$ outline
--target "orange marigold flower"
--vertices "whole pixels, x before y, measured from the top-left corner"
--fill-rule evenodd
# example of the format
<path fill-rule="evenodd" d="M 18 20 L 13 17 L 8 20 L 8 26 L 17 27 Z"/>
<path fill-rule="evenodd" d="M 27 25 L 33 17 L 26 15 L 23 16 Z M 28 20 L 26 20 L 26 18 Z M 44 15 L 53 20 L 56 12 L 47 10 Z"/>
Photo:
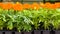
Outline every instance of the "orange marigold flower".
<path fill-rule="evenodd" d="M 28 9 L 31 8 L 31 5 L 26 3 L 24 4 L 23 5 L 24 9 Z"/>
<path fill-rule="evenodd" d="M 0 7 L 2 7 L 3 3 L 0 2 Z"/>
<path fill-rule="evenodd" d="M 45 8 L 51 8 L 51 4 L 48 2 L 49 3 L 45 3 Z"/>
<path fill-rule="evenodd" d="M 44 3 L 49 5 L 51 3 L 49 2 Z"/>
<path fill-rule="evenodd" d="M 33 3 L 31 6 L 32 9 L 39 9 L 40 7 L 38 3 Z"/>
<path fill-rule="evenodd" d="M 5 4 L 8 6 L 8 10 L 9 9 L 13 7 L 13 5 L 14 4 L 10 3 Z"/>
<path fill-rule="evenodd" d="M 52 6 L 51 7 L 52 9 L 56 9 L 57 8 L 55 4 L 51 4 Z"/>
<path fill-rule="evenodd" d="M 8 9 L 8 8 L 5 3 L 4 5 L 3 3 L 2 8 L 4 9 Z"/>
<path fill-rule="evenodd" d="M 23 7 L 21 3 L 17 3 L 13 5 L 13 9 L 16 10 L 23 10 Z"/>
<path fill-rule="evenodd" d="M 44 3 L 40 3 L 40 7 L 45 8 L 45 4 Z"/>
<path fill-rule="evenodd" d="M 60 3 L 55 3 L 55 6 L 58 8 L 60 8 Z"/>
<path fill-rule="evenodd" d="M 2 7 L 4 9 L 11 9 L 13 5 L 12 3 L 5 3 L 7 4 L 3 4 Z"/>

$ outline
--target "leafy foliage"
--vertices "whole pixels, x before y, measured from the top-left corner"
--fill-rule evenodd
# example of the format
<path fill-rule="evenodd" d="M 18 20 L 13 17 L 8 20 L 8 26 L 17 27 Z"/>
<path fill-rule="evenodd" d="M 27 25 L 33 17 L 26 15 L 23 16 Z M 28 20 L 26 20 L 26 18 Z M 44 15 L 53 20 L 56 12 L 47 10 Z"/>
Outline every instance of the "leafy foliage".
<path fill-rule="evenodd" d="M 59 8 L 57 9 L 51 9 L 41 8 L 38 10 L 33 9 L 35 10 L 25 10 L 27 9 L 20 11 L 16 10 L 16 11 L 12 9 L 6 10 L 4 10 L 0 8 L 0 27 L 1 31 L 4 27 L 7 27 L 7 29 L 12 30 L 14 27 L 18 29 L 17 30 L 20 32 L 21 31 L 28 31 L 28 32 L 33 29 L 32 25 L 35 27 L 33 28 L 37 30 L 40 29 L 39 25 L 40 26 L 42 25 L 40 23 L 44 22 L 43 23 L 43 24 L 41 28 L 42 28 L 46 29 L 44 30 L 48 29 L 49 31 L 50 27 L 49 28 L 50 24 L 52 26 L 53 24 L 53 29 L 54 29 L 58 30 L 60 25 L 60 9 Z"/>

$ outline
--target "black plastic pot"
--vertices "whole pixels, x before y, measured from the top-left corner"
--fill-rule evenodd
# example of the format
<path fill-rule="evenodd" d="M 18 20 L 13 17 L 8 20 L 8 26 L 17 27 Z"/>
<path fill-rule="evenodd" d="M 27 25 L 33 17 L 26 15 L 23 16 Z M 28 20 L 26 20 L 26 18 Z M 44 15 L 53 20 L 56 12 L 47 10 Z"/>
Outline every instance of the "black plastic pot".
<path fill-rule="evenodd" d="M 12 31 L 5 31 L 5 34 L 12 34 Z"/>
<path fill-rule="evenodd" d="M 29 32 L 22 32 L 25 34 L 31 34 L 33 32 L 31 31 Z"/>
<path fill-rule="evenodd" d="M 15 32 L 15 34 L 21 34 L 21 32 Z"/>
<path fill-rule="evenodd" d="M 50 34 L 50 31 L 48 30 L 42 30 L 43 32 L 43 34 Z"/>
<path fill-rule="evenodd" d="M 0 30 L 0 34 L 3 34 L 2 30 L 1 32 Z"/>
<path fill-rule="evenodd" d="M 41 34 L 41 30 L 34 30 L 34 34 Z"/>
<path fill-rule="evenodd" d="M 60 34 L 60 30 L 55 30 L 55 34 Z"/>

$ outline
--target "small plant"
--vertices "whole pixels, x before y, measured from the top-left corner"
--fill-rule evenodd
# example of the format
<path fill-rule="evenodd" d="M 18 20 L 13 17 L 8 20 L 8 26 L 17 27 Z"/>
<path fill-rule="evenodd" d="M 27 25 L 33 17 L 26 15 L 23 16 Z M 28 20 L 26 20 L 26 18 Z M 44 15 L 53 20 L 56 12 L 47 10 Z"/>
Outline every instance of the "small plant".
<path fill-rule="evenodd" d="M 60 13 L 57 9 L 55 10 L 54 11 L 52 16 L 52 20 L 51 18 L 52 22 L 51 21 L 52 24 L 54 29 L 57 30 L 59 29 L 60 23 Z"/>

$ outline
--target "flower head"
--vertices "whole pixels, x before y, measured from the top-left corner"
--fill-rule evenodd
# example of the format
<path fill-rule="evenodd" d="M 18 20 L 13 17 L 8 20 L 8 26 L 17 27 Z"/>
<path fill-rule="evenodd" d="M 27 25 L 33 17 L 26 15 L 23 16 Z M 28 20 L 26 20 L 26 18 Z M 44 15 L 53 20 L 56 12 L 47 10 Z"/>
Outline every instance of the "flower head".
<path fill-rule="evenodd" d="M 5 3 L 7 4 L 3 4 L 2 7 L 4 9 L 11 9 L 13 5 L 12 3 Z"/>
<path fill-rule="evenodd" d="M 39 4 L 35 3 L 34 2 L 31 6 L 32 9 L 39 9 L 40 8 Z"/>
<path fill-rule="evenodd" d="M 13 5 L 13 9 L 16 10 L 23 10 L 23 7 L 21 3 L 17 3 Z"/>
<path fill-rule="evenodd" d="M 24 9 L 28 9 L 31 8 L 31 5 L 26 3 L 24 4 L 23 5 Z"/>

